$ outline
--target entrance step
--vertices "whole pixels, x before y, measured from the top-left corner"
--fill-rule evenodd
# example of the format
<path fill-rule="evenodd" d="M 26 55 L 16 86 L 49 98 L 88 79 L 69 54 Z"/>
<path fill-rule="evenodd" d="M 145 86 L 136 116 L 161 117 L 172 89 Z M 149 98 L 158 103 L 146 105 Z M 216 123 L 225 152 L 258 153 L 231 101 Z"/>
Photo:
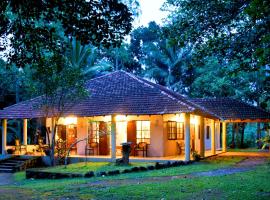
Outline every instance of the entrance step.
<path fill-rule="evenodd" d="M 3 160 L 0 161 L 0 173 L 12 173 L 24 170 L 27 168 L 31 167 L 35 167 L 35 165 L 40 165 L 40 162 L 39 164 L 38 159 L 40 159 L 40 157 L 28 157 L 30 158 L 15 156 L 17 157 L 13 157 Z"/>

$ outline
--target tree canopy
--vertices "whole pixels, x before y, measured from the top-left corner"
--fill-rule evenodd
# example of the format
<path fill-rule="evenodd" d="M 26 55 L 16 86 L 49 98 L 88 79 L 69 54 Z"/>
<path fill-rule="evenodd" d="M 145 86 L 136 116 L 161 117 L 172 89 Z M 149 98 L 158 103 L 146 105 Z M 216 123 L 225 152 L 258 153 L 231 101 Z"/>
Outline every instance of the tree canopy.
<path fill-rule="evenodd" d="M 65 50 L 67 40 L 73 37 L 78 38 L 83 45 L 90 43 L 95 46 L 114 47 L 119 46 L 124 37 L 131 29 L 132 15 L 126 5 L 115 0 L 88 1 L 84 0 L 52 0 L 48 1 L 40 0 L 24 0 L 20 1 L 14 0 L 4 0 L 0 2 L 0 14 L 1 18 L 0 29 L 0 37 L 3 38 L 10 36 L 10 42 L 2 43 L 1 49 L 10 48 L 8 56 L 11 62 L 15 63 L 19 66 L 24 66 L 38 61 L 42 55 L 57 51 L 62 54 Z"/>

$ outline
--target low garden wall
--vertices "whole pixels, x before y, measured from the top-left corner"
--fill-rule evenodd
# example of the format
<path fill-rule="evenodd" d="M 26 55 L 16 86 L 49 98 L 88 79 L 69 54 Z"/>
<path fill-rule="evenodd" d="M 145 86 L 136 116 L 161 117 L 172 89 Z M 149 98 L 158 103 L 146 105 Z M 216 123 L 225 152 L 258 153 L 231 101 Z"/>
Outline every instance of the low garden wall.
<path fill-rule="evenodd" d="M 173 161 L 175 162 L 159 163 L 155 163 L 155 165 L 133 167 L 129 169 L 120 170 L 102 171 L 97 172 L 91 171 L 84 173 L 68 173 L 50 172 L 44 171 L 47 169 L 30 169 L 26 170 L 26 178 L 29 179 L 33 178 L 34 179 L 53 179 L 74 178 L 80 178 L 84 177 L 85 178 L 105 176 L 111 176 L 121 174 L 131 173 L 138 172 L 146 171 L 163 169 L 165 168 L 176 167 L 190 164 L 194 162 L 195 161 L 186 161 L 188 162 L 182 161 Z"/>

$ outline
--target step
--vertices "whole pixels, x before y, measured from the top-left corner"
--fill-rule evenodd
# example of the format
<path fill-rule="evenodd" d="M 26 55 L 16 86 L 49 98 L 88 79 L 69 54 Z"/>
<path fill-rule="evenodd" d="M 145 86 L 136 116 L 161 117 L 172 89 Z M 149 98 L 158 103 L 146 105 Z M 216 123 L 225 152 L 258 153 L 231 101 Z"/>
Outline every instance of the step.
<path fill-rule="evenodd" d="M 17 163 L 24 163 L 26 161 L 14 160 L 7 160 L 4 162 Z"/>
<path fill-rule="evenodd" d="M 3 162 L 1 163 L 0 164 L 1 165 L 5 165 L 12 166 L 16 166 L 21 165 L 21 163 L 17 164 L 19 163 L 11 162 Z"/>
<path fill-rule="evenodd" d="M 0 168 L 19 168 L 21 166 L 19 165 L 20 166 L 16 165 L 12 166 L 10 165 L 0 164 Z"/>
<path fill-rule="evenodd" d="M 0 168 L 0 173 L 13 173 L 14 171 L 14 169 L 6 168 Z"/>

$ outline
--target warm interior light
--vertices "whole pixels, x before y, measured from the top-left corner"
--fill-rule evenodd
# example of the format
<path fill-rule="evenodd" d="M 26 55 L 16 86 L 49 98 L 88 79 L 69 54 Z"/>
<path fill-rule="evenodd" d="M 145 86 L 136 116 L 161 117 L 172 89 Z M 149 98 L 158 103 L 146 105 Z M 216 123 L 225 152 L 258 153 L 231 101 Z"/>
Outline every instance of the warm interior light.
<path fill-rule="evenodd" d="M 103 120 L 104 118 L 104 122 L 110 122 L 111 120 L 111 116 L 104 116 Z"/>
<path fill-rule="evenodd" d="M 175 118 L 175 121 L 178 122 L 184 122 L 184 116 L 181 114 L 177 114 Z"/>
<path fill-rule="evenodd" d="M 196 117 L 194 116 L 190 118 L 190 123 L 194 125 L 198 123 L 196 122 L 198 122 Z"/>
<path fill-rule="evenodd" d="M 116 121 L 126 121 L 127 117 L 124 115 L 117 115 L 116 117 Z"/>
<path fill-rule="evenodd" d="M 64 118 L 60 118 L 59 123 L 59 124 L 68 125 L 73 125 L 77 124 L 77 117 L 66 117 Z"/>

